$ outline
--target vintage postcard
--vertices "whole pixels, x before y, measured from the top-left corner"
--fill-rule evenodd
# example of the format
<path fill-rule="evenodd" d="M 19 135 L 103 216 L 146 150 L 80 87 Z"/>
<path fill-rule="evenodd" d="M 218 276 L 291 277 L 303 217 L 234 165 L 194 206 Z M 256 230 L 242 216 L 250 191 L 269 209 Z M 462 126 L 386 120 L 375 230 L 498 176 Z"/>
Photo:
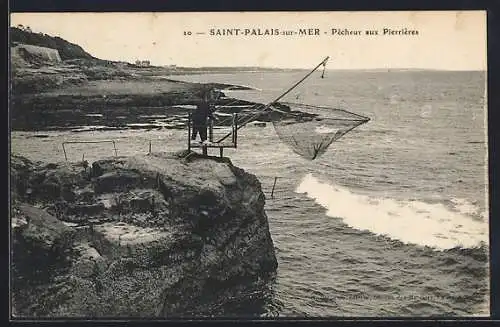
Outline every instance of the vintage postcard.
<path fill-rule="evenodd" d="M 11 319 L 69 318 L 210 318 L 407 317 L 463 317 L 490 316 L 489 230 L 487 158 L 486 11 L 410 11 L 398 12 L 21 13 L 10 15 L 11 123 L 10 185 L 11 195 Z"/>

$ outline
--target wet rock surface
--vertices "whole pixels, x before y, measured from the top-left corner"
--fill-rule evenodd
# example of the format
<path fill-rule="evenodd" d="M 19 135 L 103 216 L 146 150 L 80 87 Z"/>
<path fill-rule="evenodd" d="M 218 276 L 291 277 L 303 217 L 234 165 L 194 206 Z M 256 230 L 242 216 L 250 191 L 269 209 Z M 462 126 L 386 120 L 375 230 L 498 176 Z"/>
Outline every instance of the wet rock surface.
<path fill-rule="evenodd" d="M 225 158 L 202 158 L 194 155 L 182 160 L 179 155 L 154 153 L 146 156 L 121 157 L 96 161 L 86 169 L 75 163 L 48 164 L 30 161 L 20 156 L 11 156 L 13 288 L 13 306 L 17 317 L 160 317 L 230 315 L 265 315 L 267 299 L 272 295 L 272 284 L 277 266 L 273 245 L 264 208 L 264 196 L 257 178 L 234 166 Z"/>

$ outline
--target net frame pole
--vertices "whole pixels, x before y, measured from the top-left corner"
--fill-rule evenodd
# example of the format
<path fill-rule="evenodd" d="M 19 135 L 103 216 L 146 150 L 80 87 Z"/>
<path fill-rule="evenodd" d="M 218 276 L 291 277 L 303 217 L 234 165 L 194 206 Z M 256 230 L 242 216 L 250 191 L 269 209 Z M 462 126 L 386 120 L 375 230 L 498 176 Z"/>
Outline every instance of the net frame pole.
<path fill-rule="evenodd" d="M 271 102 L 259 109 L 260 112 L 250 118 L 238 126 L 236 130 L 237 130 L 243 127 L 251 121 L 257 117 L 260 116 L 263 111 L 267 109 L 275 103 L 277 102 L 289 93 L 305 80 L 317 70 L 320 66 L 325 65 L 328 60 L 329 60 L 329 56 L 327 56 L 323 61 L 316 66 L 308 73 L 301 79 L 294 84 L 288 89 L 283 93 Z M 229 133 L 217 141 L 217 143 L 221 142 L 231 135 L 231 133 Z"/>
<path fill-rule="evenodd" d="M 321 66 L 327 64 L 325 63 L 329 60 L 329 56 L 327 56 L 322 62 L 315 67 L 307 74 L 301 79 L 288 89 L 282 94 L 263 108 L 263 110 L 269 107 L 273 104 L 281 99 L 294 89 L 312 74 Z"/>

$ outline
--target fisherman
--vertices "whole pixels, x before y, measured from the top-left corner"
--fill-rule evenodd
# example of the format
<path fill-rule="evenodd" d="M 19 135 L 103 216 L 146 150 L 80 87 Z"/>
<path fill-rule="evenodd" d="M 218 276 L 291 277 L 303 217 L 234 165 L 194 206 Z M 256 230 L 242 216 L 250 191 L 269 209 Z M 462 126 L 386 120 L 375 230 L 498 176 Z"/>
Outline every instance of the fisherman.
<path fill-rule="evenodd" d="M 200 93 L 200 98 L 195 111 L 192 115 L 193 127 L 192 135 L 191 139 L 195 140 L 198 133 L 200 134 L 201 143 L 207 143 L 207 125 L 208 119 L 216 120 L 213 114 L 215 107 L 213 103 L 215 99 L 215 93 L 213 89 L 209 88 L 204 88 Z"/>

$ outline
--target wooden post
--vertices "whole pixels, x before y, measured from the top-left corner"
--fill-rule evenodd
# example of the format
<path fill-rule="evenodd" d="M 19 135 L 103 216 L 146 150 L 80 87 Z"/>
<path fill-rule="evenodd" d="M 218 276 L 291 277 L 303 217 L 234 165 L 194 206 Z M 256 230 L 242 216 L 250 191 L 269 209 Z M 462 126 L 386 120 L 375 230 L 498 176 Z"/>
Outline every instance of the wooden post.
<path fill-rule="evenodd" d="M 202 148 L 202 152 L 204 156 L 207 156 L 208 154 L 207 150 L 207 146 L 205 145 L 203 145 Z"/>
<path fill-rule="evenodd" d="M 192 151 L 191 150 L 191 145 L 190 147 L 191 143 L 191 114 L 188 114 L 188 138 L 187 136 L 188 144 L 188 152 Z"/>
<path fill-rule="evenodd" d="M 238 129 L 238 125 L 237 114 L 235 114 L 234 127 L 234 147 L 237 148 L 237 139 Z"/>
<path fill-rule="evenodd" d="M 113 139 L 112 141 L 114 149 L 115 157 L 117 156 L 117 151 L 116 147 L 115 142 Z"/>
<path fill-rule="evenodd" d="M 271 198 L 274 198 L 274 192 L 277 180 L 278 177 L 275 177 L 273 186 L 271 194 Z"/>
<path fill-rule="evenodd" d="M 62 146 L 65 158 L 66 162 L 67 160 L 67 156 L 65 148 L 65 144 L 63 141 Z"/>
<path fill-rule="evenodd" d="M 221 147 L 223 146 L 219 147 L 220 152 L 220 156 L 222 159 L 223 155 L 223 147 Z"/>
<path fill-rule="evenodd" d="M 213 142 L 213 120 L 211 119 L 209 119 L 209 141 L 212 142 Z"/>
<path fill-rule="evenodd" d="M 235 140 L 235 115 L 233 112 L 232 119 L 231 127 L 232 129 L 232 137 L 231 141 L 234 146 Z"/>
<path fill-rule="evenodd" d="M 152 150 L 152 144 L 150 139 L 149 144 L 149 154 L 151 154 Z"/>
<path fill-rule="evenodd" d="M 92 141 L 94 140 L 91 140 L 87 141 L 70 141 L 62 142 L 62 146 L 66 162 L 68 160 L 66 151 L 65 146 L 67 144 L 82 144 L 80 143 L 86 144 L 105 143 L 109 142 L 113 144 L 114 152 L 115 156 L 117 156 L 117 152 L 116 143 L 114 140 L 98 140 Z"/>

